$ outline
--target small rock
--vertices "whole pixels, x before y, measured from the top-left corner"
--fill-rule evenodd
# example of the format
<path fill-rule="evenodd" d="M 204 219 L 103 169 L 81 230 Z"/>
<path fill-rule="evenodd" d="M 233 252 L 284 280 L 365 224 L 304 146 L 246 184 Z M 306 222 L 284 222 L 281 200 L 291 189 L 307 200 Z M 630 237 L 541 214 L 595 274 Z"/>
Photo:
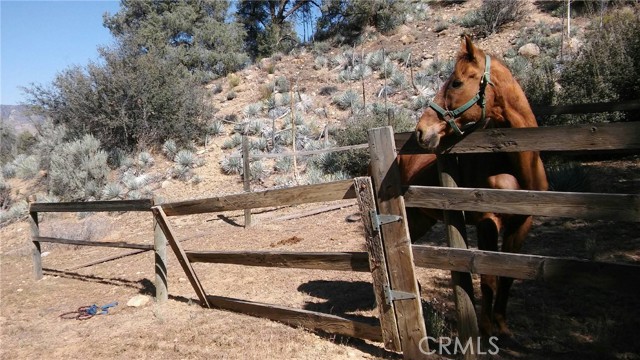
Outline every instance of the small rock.
<path fill-rule="evenodd" d="M 46 251 L 42 253 L 41 252 L 41 257 L 45 257 L 49 255 L 51 253 L 47 251 Z"/>
<path fill-rule="evenodd" d="M 163 182 L 162 181 L 161 188 L 164 189 L 170 186 L 171 182 L 169 180 L 167 180 Z"/>
<path fill-rule="evenodd" d="M 414 36 L 409 34 L 404 34 L 400 39 L 400 40 L 404 46 L 405 45 L 411 44 L 415 42 L 415 38 Z"/>
<path fill-rule="evenodd" d="M 523 56 L 528 57 L 536 57 L 540 55 L 540 49 L 537 45 L 532 43 L 528 43 L 519 48 L 518 53 Z"/>
<path fill-rule="evenodd" d="M 17 292 L 22 292 L 23 290 L 24 289 L 21 288 L 17 289 Z"/>
<path fill-rule="evenodd" d="M 197 155 L 201 155 L 205 153 L 206 151 L 206 149 L 202 149 L 202 150 L 197 151 Z"/>
<path fill-rule="evenodd" d="M 188 280 L 186 279 L 181 277 L 177 280 L 180 282 L 185 282 Z"/>
<path fill-rule="evenodd" d="M 149 296 L 143 295 L 136 295 L 127 302 L 127 306 L 132 307 L 140 307 L 146 305 L 150 300 Z"/>

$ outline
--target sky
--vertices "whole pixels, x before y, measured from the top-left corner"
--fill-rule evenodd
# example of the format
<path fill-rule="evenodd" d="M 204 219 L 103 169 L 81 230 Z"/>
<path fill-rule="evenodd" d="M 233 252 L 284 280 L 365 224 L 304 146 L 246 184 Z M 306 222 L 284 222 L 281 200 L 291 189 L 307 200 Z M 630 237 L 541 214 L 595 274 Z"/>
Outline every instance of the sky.
<path fill-rule="evenodd" d="M 0 0 L 0 105 L 16 105 L 25 101 L 26 97 L 19 88 L 28 86 L 33 83 L 45 85 L 50 84 L 58 73 L 74 65 L 84 66 L 93 60 L 98 60 L 98 47 L 111 44 L 113 39 L 108 30 L 102 26 L 102 15 L 106 12 L 113 14 L 119 10 L 119 1 L 95 0 L 73 1 L 50 0 L 44 1 L 21 0 Z"/>

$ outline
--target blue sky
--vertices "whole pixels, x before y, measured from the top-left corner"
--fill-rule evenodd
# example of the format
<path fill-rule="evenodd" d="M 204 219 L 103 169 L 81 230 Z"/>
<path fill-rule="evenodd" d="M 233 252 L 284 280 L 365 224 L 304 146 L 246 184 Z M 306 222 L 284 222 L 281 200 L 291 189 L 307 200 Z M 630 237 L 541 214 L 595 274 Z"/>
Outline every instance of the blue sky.
<path fill-rule="evenodd" d="M 19 87 L 33 83 L 48 84 L 53 80 L 56 74 L 73 65 L 86 66 L 90 61 L 98 59 L 97 47 L 103 45 L 109 45 L 113 40 L 108 30 L 102 26 L 102 16 L 104 12 L 116 13 L 119 8 L 119 1 L 94 0 L 76 1 L 60 1 L 0 0 L 0 62 L 0 80 L 1 84 L 0 103 L 4 105 L 13 105 L 24 101 L 25 97 Z"/>

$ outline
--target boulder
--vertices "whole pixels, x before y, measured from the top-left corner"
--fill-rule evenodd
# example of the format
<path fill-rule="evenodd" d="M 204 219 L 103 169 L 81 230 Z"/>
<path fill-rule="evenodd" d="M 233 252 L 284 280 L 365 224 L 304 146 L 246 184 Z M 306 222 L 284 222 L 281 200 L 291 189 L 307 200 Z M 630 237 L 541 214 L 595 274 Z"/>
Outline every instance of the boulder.
<path fill-rule="evenodd" d="M 523 56 L 531 58 L 536 57 L 540 55 L 540 49 L 536 44 L 532 43 L 528 43 L 519 48 L 518 53 Z"/>

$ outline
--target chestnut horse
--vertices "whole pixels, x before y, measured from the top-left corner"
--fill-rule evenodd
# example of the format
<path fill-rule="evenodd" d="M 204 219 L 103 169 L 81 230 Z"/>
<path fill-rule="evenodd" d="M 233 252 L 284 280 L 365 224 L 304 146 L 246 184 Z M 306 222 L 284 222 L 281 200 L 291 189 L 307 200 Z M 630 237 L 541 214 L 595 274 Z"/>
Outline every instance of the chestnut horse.
<path fill-rule="evenodd" d="M 537 122 L 522 89 L 504 64 L 487 55 L 473 44 L 470 38 L 464 35 L 453 72 L 420 118 L 415 130 L 417 141 L 422 147 L 434 153 L 438 152 L 442 140 L 451 137 L 459 137 L 478 128 L 510 128 L 537 127 Z M 459 156 L 460 186 L 474 188 L 547 190 L 548 185 L 542 162 L 537 152 L 471 154 Z M 532 224 L 532 216 L 485 213 L 472 213 L 466 212 L 467 222 L 477 226 L 479 250 L 498 251 L 498 237 L 502 230 L 502 252 L 519 252 Z M 483 335 L 511 335 L 506 323 L 506 310 L 508 295 L 513 279 L 486 275 L 481 275 L 482 299 L 479 326 Z M 404 183 L 410 185 L 439 185 L 434 155 L 401 155 L 398 159 Z M 432 225 L 440 216 L 437 211 L 426 209 L 408 209 L 408 214 L 412 238 Z M 415 221 L 419 211 L 422 211 L 419 221 Z"/>

